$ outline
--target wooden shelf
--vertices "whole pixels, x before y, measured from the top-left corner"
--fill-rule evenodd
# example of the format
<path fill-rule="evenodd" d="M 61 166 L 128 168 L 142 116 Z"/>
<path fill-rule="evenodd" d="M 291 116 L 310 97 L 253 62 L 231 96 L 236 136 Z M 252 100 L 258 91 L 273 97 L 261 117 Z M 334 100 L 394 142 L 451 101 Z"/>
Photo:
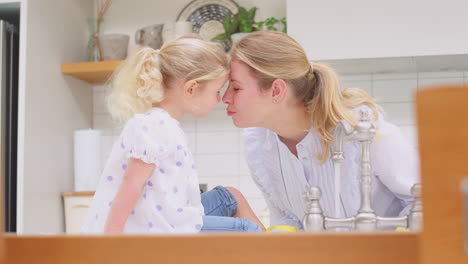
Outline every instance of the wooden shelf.
<path fill-rule="evenodd" d="M 115 69 L 119 66 L 122 61 L 101 61 L 99 62 L 88 62 L 70 63 L 66 63 L 61 65 L 61 70 L 63 74 L 69 75 L 89 83 L 103 83 L 107 81 L 110 77 Z"/>
<path fill-rule="evenodd" d="M 61 192 L 61 196 L 63 197 L 70 196 L 93 196 L 95 193 L 95 191 L 72 191 L 68 192 Z"/>

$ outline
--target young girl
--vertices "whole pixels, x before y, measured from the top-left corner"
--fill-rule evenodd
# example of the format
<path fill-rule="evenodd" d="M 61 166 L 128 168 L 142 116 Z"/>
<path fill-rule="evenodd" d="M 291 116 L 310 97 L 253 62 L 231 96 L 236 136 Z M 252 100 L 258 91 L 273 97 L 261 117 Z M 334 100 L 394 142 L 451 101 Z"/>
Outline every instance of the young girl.
<path fill-rule="evenodd" d="M 175 40 L 166 44 L 159 50 L 148 48 L 143 49 L 125 63 L 114 77 L 112 91 L 108 98 L 108 104 L 111 115 L 116 119 L 126 123 L 118 140 L 114 145 L 106 165 L 87 217 L 81 233 L 107 234 L 118 233 L 146 234 L 155 233 L 197 233 L 203 228 L 207 230 L 235 230 L 260 231 L 259 226 L 245 219 L 221 217 L 210 218 L 204 223 L 204 211 L 216 212 L 220 215 L 230 216 L 237 214 L 235 210 L 228 213 L 219 212 L 218 196 L 230 197 L 233 202 L 228 209 L 237 208 L 237 202 L 226 188 L 218 187 L 207 196 L 209 206 L 215 206 L 217 210 L 203 208 L 194 161 L 185 135 L 178 120 L 187 112 L 197 117 L 205 116 L 220 100 L 220 90 L 227 81 L 229 70 L 228 59 L 222 48 L 216 44 L 199 39 L 186 37 Z"/>

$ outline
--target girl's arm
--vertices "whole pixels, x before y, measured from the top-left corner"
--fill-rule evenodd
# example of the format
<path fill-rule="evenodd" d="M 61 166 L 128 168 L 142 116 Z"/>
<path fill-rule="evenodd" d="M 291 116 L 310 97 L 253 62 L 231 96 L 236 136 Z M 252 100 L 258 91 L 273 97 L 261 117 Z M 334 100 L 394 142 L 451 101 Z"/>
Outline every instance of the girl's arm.
<path fill-rule="evenodd" d="M 104 228 L 104 234 L 115 234 L 122 233 L 127 219 L 141 195 L 141 191 L 143 187 L 155 168 L 155 164 L 150 163 L 146 163 L 139 159 L 130 158 L 122 182 L 116 195 L 112 203 Z"/>

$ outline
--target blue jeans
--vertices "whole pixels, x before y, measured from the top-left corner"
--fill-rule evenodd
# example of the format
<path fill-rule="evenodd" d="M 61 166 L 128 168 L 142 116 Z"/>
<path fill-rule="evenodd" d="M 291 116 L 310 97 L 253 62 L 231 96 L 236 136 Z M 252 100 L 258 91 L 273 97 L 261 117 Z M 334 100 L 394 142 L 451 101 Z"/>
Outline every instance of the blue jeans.
<path fill-rule="evenodd" d="M 237 213 L 237 202 L 233 195 L 228 190 L 221 186 L 218 186 L 213 189 L 201 195 L 201 201 L 204 207 L 205 213 L 203 217 L 203 226 L 201 230 L 203 232 L 229 231 L 250 232 L 261 232 L 260 226 L 246 219 L 231 217 Z"/>

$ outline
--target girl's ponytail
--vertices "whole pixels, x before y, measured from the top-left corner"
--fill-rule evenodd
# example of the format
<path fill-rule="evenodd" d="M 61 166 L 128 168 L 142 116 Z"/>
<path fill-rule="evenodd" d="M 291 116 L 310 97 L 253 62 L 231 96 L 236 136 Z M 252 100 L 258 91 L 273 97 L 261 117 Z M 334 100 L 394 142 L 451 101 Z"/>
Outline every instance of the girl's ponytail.
<path fill-rule="evenodd" d="M 112 90 L 107 99 L 107 106 L 112 117 L 118 122 L 123 124 L 135 114 L 144 112 L 150 109 L 153 103 L 162 101 L 164 97 L 163 76 L 160 70 L 160 51 L 149 48 L 143 48 L 132 57 L 125 61 L 112 77 Z"/>

